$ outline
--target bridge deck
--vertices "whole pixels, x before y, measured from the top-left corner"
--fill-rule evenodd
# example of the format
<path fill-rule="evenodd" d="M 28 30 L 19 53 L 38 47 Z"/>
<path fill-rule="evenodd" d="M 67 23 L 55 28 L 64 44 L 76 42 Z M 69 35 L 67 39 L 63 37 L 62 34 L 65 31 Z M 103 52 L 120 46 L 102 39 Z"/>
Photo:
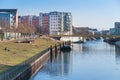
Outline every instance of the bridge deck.
<path fill-rule="evenodd" d="M 120 35 L 49 35 L 49 37 L 103 37 L 116 38 L 120 38 Z"/>

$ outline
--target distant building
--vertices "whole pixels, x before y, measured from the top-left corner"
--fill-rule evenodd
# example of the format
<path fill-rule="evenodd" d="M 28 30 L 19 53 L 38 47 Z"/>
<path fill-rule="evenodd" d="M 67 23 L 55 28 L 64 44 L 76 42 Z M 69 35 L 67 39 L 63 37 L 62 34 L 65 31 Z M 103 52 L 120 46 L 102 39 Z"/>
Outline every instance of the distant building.
<path fill-rule="evenodd" d="M 91 30 L 87 27 L 74 27 L 75 31 L 74 35 L 75 34 L 79 34 L 83 35 L 87 34 L 85 35 L 89 34 L 93 34 L 92 33 L 88 31 Z"/>
<path fill-rule="evenodd" d="M 101 33 L 103 35 L 110 35 L 110 31 L 108 30 L 102 30 Z"/>
<path fill-rule="evenodd" d="M 110 35 L 115 35 L 115 28 L 110 28 L 109 33 L 110 31 Z"/>
<path fill-rule="evenodd" d="M 93 35 L 99 35 L 101 33 L 96 29 L 89 28 L 89 33 L 91 33 Z"/>
<path fill-rule="evenodd" d="M 120 22 L 115 22 L 115 33 L 116 35 L 120 35 Z"/>
<path fill-rule="evenodd" d="M 39 15 L 39 19 L 40 31 L 42 34 L 49 34 L 49 14 L 47 13 L 40 13 Z"/>
<path fill-rule="evenodd" d="M 92 34 L 90 35 L 95 35 L 96 34 L 97 35 L 101 33 L 96 29 L 94 29 L 87 27 L 73 27 L 74 34 L 87 35 Z"/>

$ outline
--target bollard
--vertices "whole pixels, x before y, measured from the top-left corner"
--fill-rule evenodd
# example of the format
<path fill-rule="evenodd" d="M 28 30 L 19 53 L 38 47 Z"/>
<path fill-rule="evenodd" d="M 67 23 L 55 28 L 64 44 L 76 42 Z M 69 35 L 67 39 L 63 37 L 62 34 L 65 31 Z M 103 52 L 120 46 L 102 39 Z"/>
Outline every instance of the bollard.
<path fill-rule="evenodd" d="M 67 41 L 65 41 L 64 44 L 65 46 L 67 43 Z"/>
<path fill-rule="evenodd" d="M 61 54 L 61 42 L 59 48 Z"/>
<path fill-rule="evenodd" d="M 69 45 L 71 45 L 71 41 L 69 41 Z"/>
<path fill-rule="evenodd" d="M 56 43 L 55 46 L 55 58 L 57 56 L 58 50 Z"/>
<path fill-rule="evenodd" d="M 65 45 L 63 41 L 63 46 L 62 47 L 66 46 Z"/>
<path fill-rule="evenodd" d="M 52 63 L 53 54 L 52 56 L 53 53 L 52 47 L 52 45 L 50 48 L 50 59 Z"/>

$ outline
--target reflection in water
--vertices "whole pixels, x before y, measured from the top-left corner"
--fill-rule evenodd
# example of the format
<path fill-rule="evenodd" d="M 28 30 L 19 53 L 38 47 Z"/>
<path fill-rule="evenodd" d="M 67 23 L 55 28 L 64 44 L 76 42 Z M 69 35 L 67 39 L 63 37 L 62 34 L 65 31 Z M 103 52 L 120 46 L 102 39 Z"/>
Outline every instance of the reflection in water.
<path fill-rule="evenodd" d="M 116 63 L 119 64 L 120 64 L 120 47 L 116 46 L 115 47 L 115 53 Z"/>
<path fill-rule="evenodd" d="M 46 63 L 45 64 L 41 70 L 33 77 L 29 80 L 120 80 L 120 65 L 117 64 L 120 64 L 120 48 L 116 47 L 112 45 L 110 45 L 101 41 L 92 41 L 84 44 L 73 44 L 74 47 L 73 48 L 71 52 L 65 53 L 59 53 L 55 59 L 54 58 L 53 62 L 49 61 Z"/>
<path fill-rule="evenodd" d="M 45 64 L 49 64 L 44 66 L 49 67 L 49 70 L 46 72 L 50 72 L 50 74 L 55 76 L 56 74 L 56 76 L 59 75 L 59 76 L 66 75 L 70 74 L 71 70 L 71 63 L 72 59 L 71 61 L 72 57 L 71 59 L 71 53 L 69 52 L 65 52 L 67 53 L 61 53 L 57 55 L 56 59 L 54 59 L 54 60 L 51 64 L 50 60 L 48 63 Z M 43 68 L 44 68 L 44 67 L 43 66 Z"/>
<path fill-rule="evenodd" d="M 70 74 L 71 74 L 72 70 L 72 65 L 71 67 L 72 63 L 72 59 L 71 52 L 64 52 L 66 53 L 61 53 L 57 54 L 56 58 L 51 62 L 50 60 L 46 63 L 45 64 L 41 70 L 39 71 L 42 73 L 47 74 L 51 76 L 66 76 Z M 34 78 L 33 80 L 40 80 L 35 78 Z"/>

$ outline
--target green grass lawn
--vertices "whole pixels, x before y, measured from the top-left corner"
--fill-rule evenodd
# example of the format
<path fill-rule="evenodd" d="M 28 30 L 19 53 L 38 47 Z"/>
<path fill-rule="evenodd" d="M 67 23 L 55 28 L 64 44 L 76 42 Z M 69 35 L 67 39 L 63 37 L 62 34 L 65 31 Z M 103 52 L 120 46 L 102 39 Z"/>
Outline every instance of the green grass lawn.
<path fill-rule="evenodd" d="M 52 45 L 54 45 L 58 43 L 58 42 L 50 40 L 44 39 L 37 39 L 33 42 L 35 43 L 15 43 L 15 41 L 7 42 L 0 42 L 0 73 L 9 69 L 13 67 L 11 66 L 14 66 L 24 61 L 33 56 L 37 54 L 43 50 L 51 46 Z M 9 51 L 5 51 L 5 47 L 6 47 L 10 50 Z"/>

